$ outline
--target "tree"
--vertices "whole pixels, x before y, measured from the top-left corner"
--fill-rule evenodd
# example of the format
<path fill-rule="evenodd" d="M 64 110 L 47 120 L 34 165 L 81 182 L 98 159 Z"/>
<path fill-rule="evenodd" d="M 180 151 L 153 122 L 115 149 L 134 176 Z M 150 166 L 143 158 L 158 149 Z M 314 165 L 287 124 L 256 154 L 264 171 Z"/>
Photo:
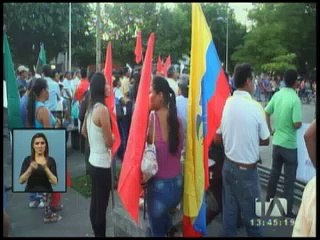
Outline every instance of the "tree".
<path fill-rule="evenodd" d="M 296 57 L 296 55 L 294 54 L 289 54 L 285 55 L 281 55 L 272 59 L 273 60 L 269 63 L 261 65 L 261 69 L 265 72 L 273 72 L 282 73 L 286 71 L 288 69 L 296 69 L 296 67 L 293 63 L 293 62 Z"/>
<path fill-rule="evenodd" d="M 316 9 L 315 4 L 307 3 L 281 3 L 263 4 L 259 3 L 249 12 L 248 16 L 253 22 L 253 29 L 246 35 L 244 44 L 239 45 L 236 52 L 232 56 L 233 61 L 244 61 L 252 63 L 258 72 L 275 65 L 280 64 L 279 59 L 284 59 L 280 56 L 297 56 L 286 66 L 295 66 L 300 73 L 304 73 L 311 70 L 315 67 L 316 52 L 315 43 L 315 11 Z M 284 61 L 280 68 L 286 67 Z"/>
<path fill-rule="evenodd" d="M 136 40 L 135 35 L 135 30 L 138 29 L 142 30 L 142 36 L 145 45 L 147 38 L 151 32 L 155 32 L 156 38 L 154 56 L 161 55 L 163 59 L 170 54 L 173 63 L 175 63 L 185 55 L 189 55 L 191 46 L 191 3 L 176 3 L 175 7 L 169 8 L 165 5 L 161 3 L 116 3 L 112 4 L 105 4 L 103 22 L 104 27 L 103 31 L 105 40 L 113 42 L 114 61 L 122 65 L 128 62 L 134 65 L 134 56 L 133 52 Z M 208 20 L 209 25 L 213 34 L 213 40 L 217 46 L 218 54 L 223 62 L 225 58 L 226 28 L 225 22 L 216 20 L 218 17 L 226 13 L 226 5 L 222 4 L 204 4 L 203 8 Z M 234 13 L 231 10 L 229 18 L 229 54 L 233 51 L 238 44 L 242 42 L 245 34 L 245 27 L 235 21 Z"/>
<path fill-rule="evenodd" d="M 14 62 L 17 64 L 24 64 L 30 67 L 36 64 L 40 48 L 40 42 L 44 43 L 48 60 L 49 61 L 56 57 L 59 52 L 64 52 L 68 50 L 69 8 L 69 3 L 4 3 L 4 24 L 6 25 L 9 38 L 12 45 Z M 85 55 L 87 59 L 94 55 L 94 42 L 94 38 L 88 34 L 88 21 L 91 14 L 91 10 L 88 4 L 80 3 L 72 3 L 72 57 L 74 65 L 83 64 L 85 63 L 80 61 L 81 55 Z"/>

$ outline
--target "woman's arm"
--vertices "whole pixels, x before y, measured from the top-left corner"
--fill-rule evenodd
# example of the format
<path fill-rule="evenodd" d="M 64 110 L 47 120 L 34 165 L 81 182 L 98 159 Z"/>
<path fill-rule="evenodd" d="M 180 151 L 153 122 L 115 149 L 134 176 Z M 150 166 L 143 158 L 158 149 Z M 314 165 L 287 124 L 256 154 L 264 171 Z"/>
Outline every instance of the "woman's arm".
<path fill-rule="evenodd" d="M 149 114 L 148 128 L 147 131 L 147 142 L 148 144 L 152 144 L 153 142 L 153 128 L 155 127 L 153 123 L 154 123 L 154 122 L 153 118 L 157 117 L 154 115 L 153 117 L 152 114 L 156 114 L 154 111 L 151 115 L 151 111 Z"/>
<path fill-rule="evenodd" d="M 98 107 L 100 108 L 96 109 L 96 114 L 98 114 L 98 120 L 100 124 L 97 124 L 101 126 L 104 138 L 104 142 L 106 146 L 106 147 L 111 148 L 113 144 L 113 140 L 111 128 L 109 111 L 107 107 L 103 106 L 104 107 Z"/>
<path fill-rule="evenodd" d="M 315 167 L 316 165 L 316 120 L 313 120 L 313 121 L 307 130 L 304 135 L 304 138 L 309 156 Z"/>
<path fill-rule="evenodd" d="M 54 165 L 53 168 L 53 173 L 48 166 L 47 161 L 42 164 L 40 164 L 43 168 L 47 176 L 50 183 L 56 185 L 58 181 L 56 175 L 55 177 L 56 171 L 55 162 L 54 159 L 52 165 Z"/>
<path fill-rule="evenodd" d="M 87 120 L 87 113 L 84 118 L 83 124 L 81 129 L 81 133 L 85 138 L 89 137 L 87 135 L 87 122 L 86 124 Z"/>
<path fill-rule="evenodd" d="M 42 123 L 44 128 L 50 128 L 52 127 L 50 123 L 50 115 L 49 110 L 45 107 L 40 107 L 36 115 L 38 120 Z"/>
<path fill-rule="evenodd" d="M 28 181 L 29 178 L 32 174 L 33 170 L 37 169 L 38 166 L 36 162 L 35 161 L 31 161 L 29 165 L 30 166 L 27 166 L 27 162 L 26 161 L 28 160 L 25 160 L 22 166 L 21 172 L 19 180 L 20 183 L 23 184 L 27 181 Z"/>

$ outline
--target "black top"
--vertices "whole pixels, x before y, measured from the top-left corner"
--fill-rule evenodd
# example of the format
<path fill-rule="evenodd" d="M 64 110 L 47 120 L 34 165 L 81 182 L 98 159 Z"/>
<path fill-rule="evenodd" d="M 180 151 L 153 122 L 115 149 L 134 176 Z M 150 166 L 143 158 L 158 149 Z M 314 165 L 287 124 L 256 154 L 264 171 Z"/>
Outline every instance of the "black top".
<path fill-rule="evenodd" d="M 32 172 L 32 173 L 27 182 L 27 184 L 25 190 L 27 192 L 52 192 L 53 190 L 51 184 L 48 179 L 48 177 L 43 167 L 39 164 L 38 163 L 38 168 Z M 47 165 L 51 172 L 57 177 L 56 168 L 56 164 L 54 158 L 50 157 L 49 156 Z M 30 164 L 31 159 L 30 155 L 24 159 L 21 169 L 20 176 L 27 170 Z"/>

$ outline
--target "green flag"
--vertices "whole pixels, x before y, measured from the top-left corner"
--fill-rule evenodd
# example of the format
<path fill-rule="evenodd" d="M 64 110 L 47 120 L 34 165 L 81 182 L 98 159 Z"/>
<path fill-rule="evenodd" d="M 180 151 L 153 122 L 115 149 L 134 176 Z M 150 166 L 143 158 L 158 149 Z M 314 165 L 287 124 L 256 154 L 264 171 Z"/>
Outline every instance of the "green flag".
<path fill-rule="evenodd" d="M 4 32 L 3 38 L 3 42 L 4 72 L 4 76 L 6 83 L 7 99 L 8 121 L 8 125 L 9 129 L 15 128 L 19 128 L 23 127 L 23 125 L 20 112 L 20 102 L 19 97 L 14 68 L 8 40 L 6 32 Z"/>
<path fill-rule="evenodd" d="M 40 46 L 40 51 L 37 63 L 36 69 L 36 73 L 41 73 L 42 71 L 42 67 L 47 64 L 46 61 L 46 54 L 43 43 L 41 43 Z"/>
<path fill-rule="evenodd" d="M 40 50 L 39 58 L 43 66 L 44 65 L 46 64 L 46 53 L 44 47 L 43 43 L 42 45 L 41 43 Z"/>

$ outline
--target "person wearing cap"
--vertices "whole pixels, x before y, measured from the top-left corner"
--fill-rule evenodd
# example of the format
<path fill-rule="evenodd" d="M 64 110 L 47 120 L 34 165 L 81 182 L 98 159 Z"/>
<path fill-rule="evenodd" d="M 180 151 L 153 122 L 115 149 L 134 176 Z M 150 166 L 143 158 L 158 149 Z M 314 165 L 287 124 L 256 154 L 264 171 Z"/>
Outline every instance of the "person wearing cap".
<path fill-rule="evenodd" d="M 178 87 L 179 87 L 178 91 L 178 95 L 176 98 L 177 113 L 179 118 L 181 119 L 183 131 L 183 144 L 182 155 L 184 159 L 185 157 L 185 151 L 186 135 L 187 121 L 188 101 L 188 95 L 189 79 L 189 75 L 185 74 L 182 74 L 179 79 L 178 82 Z"/>
<path fill-rule="evenodd" d="M 27 82 L 29 70 L 28 68 L 22 65 L 18 67 L 17 72 L 18 76 L 16 82 L 17 80 L 17 85 L 19 92 L 20 97 L 22 97 L 24 94 L 27 88 Z"/>
<path fill-rule="evenodd" d="M 170 88 L 173 90 L 177 97 L 178 93 L 178 88 L 179 90 L 178 84 L 176 80 L 177 74 L 174 66 L 172 65 L 171 65 L 168 70 L 167 72 L 167 76 L 168 76 L 166 79 L 169 84 Z"/>

